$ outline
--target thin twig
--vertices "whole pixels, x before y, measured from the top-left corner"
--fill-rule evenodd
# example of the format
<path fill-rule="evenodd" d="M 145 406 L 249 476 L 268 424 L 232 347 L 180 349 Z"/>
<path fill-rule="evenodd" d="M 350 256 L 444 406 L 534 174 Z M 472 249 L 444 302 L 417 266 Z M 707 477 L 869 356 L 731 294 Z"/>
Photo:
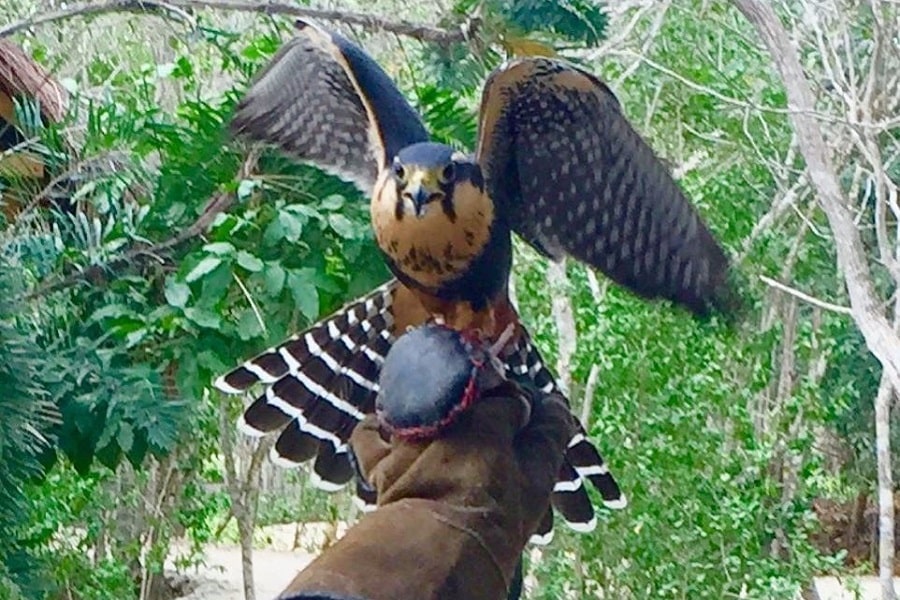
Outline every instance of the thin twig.
<path fill-rule="evenodd" d="M 73 5 L 62 9 L 36 14 L 0 28 L 0 38 L 7 37 L 13 34 L 36 26 L 76 17 L 92 16 L 117 12 L 142 12 L 174 17 L 180 21 L 184 20 L 184 9 L 206 8 L 215 10 L 253 12 L 269 15 L 283 15 L 339 22 L 360 26 L 366 29 L 387 32 L 437 44 L 446 45 L 465 41 L 467 33 L 463 28 L 451 30 L 400 20 L 394 21 L 371 14 L 338 10 L 321 10 L 280 2 L 262 2 L 250 0 L 167 0 L 163 2 L 152 0 L 107 0 L 107 1 Z"/>
<path fill-rule="evenodd" d="M 268 335 L 267 327 L 263 318 L 260 310 L 252 295 L 237 273 L 233 273 L 233 277 L 252 308 L 254 315 L 264 335 Z"/>
<path fill-rule="evenodd" d="M 760 279 L 769 286 L 794 296 L 808 303 L 826 310 L 842 314 L 852 314 L 850 308 L 825 301 L 814 297 L 764 275 L 760 275 Z"/>
<path fill-rule="evenodd" d="M 853 119 L 851 115 L 839 116 L 827 114 L 814 108 L 800 109 L 795 107 L 783 108 L 761 104 L 725 95 L 708 86 L 699 83 L 637 52 L 629 50 L 610 50 L 606 55 L 624 57 L 641 61 L 649 67 L 674 79 L 689 88 L 713 97 L 722 102 L 737 108 L 781 115 L 804 115 L 809 116 L 819 121 L 841 125 L 850 125 L 861 128 L 869 128 L 879 130 L 887 129 L 900 123 L 900 118 L 891 117 L 876 121 Z"/>
<path fill-rule="evenodd" d="M 585 430 L 590 431 L 590 422 L 594 395 L 599 378 L 601 368 L 598 363 L 593 363 L 590 370 L 585 386 L 580 416 L 580 421 Z"/>

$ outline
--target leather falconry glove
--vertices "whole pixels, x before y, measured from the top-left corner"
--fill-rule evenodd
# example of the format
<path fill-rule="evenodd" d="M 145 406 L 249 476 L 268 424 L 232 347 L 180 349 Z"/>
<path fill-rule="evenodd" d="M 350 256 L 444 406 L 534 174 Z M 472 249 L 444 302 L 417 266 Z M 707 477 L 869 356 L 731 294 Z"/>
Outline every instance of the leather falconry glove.
<path fill-rule="evenodd" d="M 280 596 L 281 600 L 502 600 L 508 597 L 522 550 L 550 509 L 550 496 L 569 440 L 576 427 L 563 397 L 529 390 L 500 376 L 492 350 L 441 325 L 429 325 L 408 332 L 394 343 L 383 364 L 375 414 L 360 422 L 350 438 L 360 474 L 377 492 L 378 509 L 363 516 L 361 520 L 298 575 Z"/>

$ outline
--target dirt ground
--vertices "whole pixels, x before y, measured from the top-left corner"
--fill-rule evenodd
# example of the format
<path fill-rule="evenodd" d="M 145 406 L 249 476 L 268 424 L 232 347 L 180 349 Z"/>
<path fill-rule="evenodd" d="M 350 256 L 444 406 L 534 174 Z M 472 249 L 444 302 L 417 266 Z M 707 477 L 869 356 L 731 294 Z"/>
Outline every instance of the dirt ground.
<path fill-rule="evenodd" d="M 243 586 L 241 572 L 241 558 L 240 549 L 236 547 L 210 547 L 206 553 L 207 566 L 198 572 L 178 577 L 175 581 L 182 592 L 188 592 L 180 598 L 186 600 L 244 600 Z M 312 560 L 314 555 L 301 551 L 255 550 L 254 555 L 254 575 L 255 591 L 257 600 L 270 600 L 276 597 L 292 579 L 294 575 Z"/>
<path fill-rule="evenodd" d="M 872 566 L 877 564 L 878 528 L 877 502 L 871 497 L 861 495 L 852 501 L 842 503 L 830 500 L 819 499 L 812 505 L 820 522 L 820 529 L 812 538 L 814 545 L 826 554 L 833 554 L 843 549 L 847 551 L 846 565 L 850 570 L 862 568 L 867 573 L 876 574 Z M 894 575 L 900 575 L 900 526 L 895 531 L 895 552 Z M 895 494 L 895 521 L 900 515 L 900 494 Z"/>
<path fill-rule="evenodd" d="M 257 536 L 257 542 L 253 557 L 255 590 L 257 600 L 270 600 L 276 597 L 300 570 L 310 563 L 320 550 L 345 531 L 345 524 L 334 525 L 322 523 L 308 523 L 300 525 L 295 524 L 277 525 L 261 528 Z M 240 548 L 235 546 L 210 546 L 204 552 L 204 566 L 177 575 L 172 564 L 180 549 L 176 544 L 166 573 L 172 597 L 184 600 L 244 600 Z"/>

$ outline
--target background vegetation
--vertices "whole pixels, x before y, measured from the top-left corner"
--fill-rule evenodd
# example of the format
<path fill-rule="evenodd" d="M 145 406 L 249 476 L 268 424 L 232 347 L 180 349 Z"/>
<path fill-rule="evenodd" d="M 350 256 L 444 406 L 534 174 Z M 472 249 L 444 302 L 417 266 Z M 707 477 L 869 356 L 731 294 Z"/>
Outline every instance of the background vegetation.
<path fill-rule="evenodd" d="M 241 539 L 248 551 L 256 524 L 354 518 L 348 498 L 305 489 L 305 473 L 274 470 L 264 460 L 267 446 L 238 438 L 232 427 L 241 405 L 210 390 L 210 380 L 250 354 L 282 339 L 387 277 L 369 235 L 366 201 L 352 187 L 270 152 L 250 153 L 229 139 L 222 128 L 245 84 L 290 33 L 291 17 L 205 10 L 198 1 L 147 4 L 140 15 L 96 7 L 28 28 L 1 30 L 55 74 L 71 94 L 66 120 L 47 124 L 23 101 L 16 112 L 25 139 L 4 154 L 26 150 L 42 157 L 54 176 L 42 181 L 3 177 L 0 234 L 0 531 L 0 598 L 165 598 L 169 592 L 166 557 L 182 570 L 199 561 L 204 544 Z M 781 82 L 753 29 L 737 9 L 724 2 L 453 1 L 410 3 L 379 0 L 354 8 L 385 20 L 355 20 L 346 3 L 311 3 L 309 7 L 347 11 L 332 23 L 370 50 L 400 84 L 437 138 L 471 150 L 481 83 L 488 72 L 512 53 L 557 53 L 586 65 L 610 83 L 632 121 L 666 161 L 736 260 L 749 311 L 738 331 L 698 323 L 669 306 L 642 302 L 575 264 L 554 267 L 519 245 L 514 290 L 524 318 L 559 373 L 632 502 L 626 511 L 603 514 L 597 533 L 581 537 L 560 528 L 552 546 L 530 552 L 531 598 L 685 598 L 792 598 L 805 588 L 814 573 L 872 569 L 876 470 L 873 417 L 882 372 L 849 312 L 843 276 L 836 266 L 836 241 L 805 169 Z M 796 39 L 820 39 L 839 24 L 849 32 L 839 61 L 815 45 L 801 46 L 841 183 L 868 251 L 878 293 L 887 301 L 896 286 L 875 253 L 882 189 L 897 191 L 897 122 L 884 121 L 875 139 L 884 156 L 882 179 L 847 144 L 846 107 L 834 65 L 863 70 L 871 66 L 877 10 L 830 2 L 817 27 L 800 3 L 783 2 L 780 15 Z M 0 0 L 0 24 L 59 9 L 50 2 Z M 763 282 L 761 275 L 806 292 L 807 299 Z"/>

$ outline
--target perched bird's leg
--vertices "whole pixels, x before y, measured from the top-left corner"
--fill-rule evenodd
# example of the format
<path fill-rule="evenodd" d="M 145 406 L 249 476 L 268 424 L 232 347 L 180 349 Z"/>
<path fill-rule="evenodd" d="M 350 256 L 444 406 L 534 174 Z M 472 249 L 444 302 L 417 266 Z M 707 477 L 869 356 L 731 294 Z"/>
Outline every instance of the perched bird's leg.
<path fill-rule="evenodd" d="M 488 349 L 488 357 L 497 371 L 501 374 L 505 373 L 505 364 L 501 358 L 501 354 L 505 346 L 512 338 L 515 332 L 515 323 L 509 323 L 493 344 Z"/>
<path fill-rule="evenodd" d="M 515 331 L 515 324 L 510 322 L 498 337 L 494 344 L 491 345 L 490 350 L 491 355 L 497 359 L 505 346 L 511 339 Z"/>

